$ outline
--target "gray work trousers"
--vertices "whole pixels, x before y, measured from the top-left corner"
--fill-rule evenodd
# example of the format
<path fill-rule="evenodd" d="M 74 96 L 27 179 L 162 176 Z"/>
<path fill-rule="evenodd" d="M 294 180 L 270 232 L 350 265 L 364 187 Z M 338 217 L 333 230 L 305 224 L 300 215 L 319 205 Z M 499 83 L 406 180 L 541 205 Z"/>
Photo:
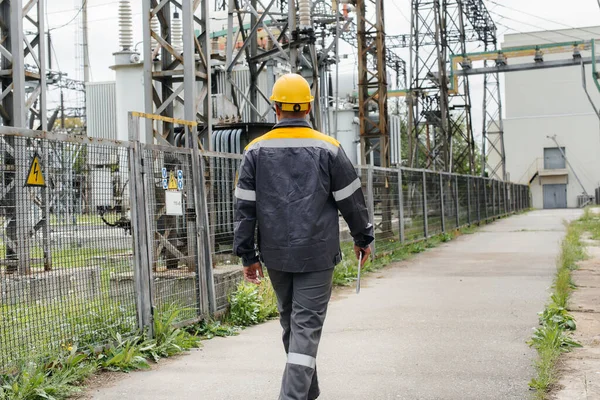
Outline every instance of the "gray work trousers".
<path fill-rule="evenodd" d="M 316 369 L 316 359 L 318 347 L 329 301 L 331 296 L 332 287 L 333 269 L 321 271 L 304 273 L 291 273 L 268 269 L 270 278 L 277 297 L 280 316 L 280 322 L 283 329 L 283 344 L 288 357 L 283 376 L 279 400 L 314 400 L 320 395 Z"/>

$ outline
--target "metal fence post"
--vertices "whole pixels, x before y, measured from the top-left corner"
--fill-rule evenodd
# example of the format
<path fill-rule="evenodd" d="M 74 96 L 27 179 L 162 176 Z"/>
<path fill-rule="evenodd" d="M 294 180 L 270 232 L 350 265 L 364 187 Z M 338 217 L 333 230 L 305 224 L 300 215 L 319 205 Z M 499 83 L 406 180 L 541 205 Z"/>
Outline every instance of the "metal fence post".
<path fill-rule="evenodd" d="M 131 176 L 130 183 L 132 230 L 134 249 L 133 265 L 136 297 L 138 321 L 138 325 L 141 330 L 146 329 L 149 335 L 153 338 L 153 322 L 152 289 L 150 273 L 150 253 L 148 239 L 148 231 L 146 201 L 144 190 L 143 153 L 139 140 L 139 118 L 129 113 L 129 133 L 132 144 L 129 153 L 129 163 Z"/>
<path fill-rule="evenodd" d="M 401 243 L 405 243 L 405 236 L 404 215 L 404 201 L 403 190 L 402 169 L 398 166 L 398 180 L 399 212 L 399 238 Z"/>
<path fill-rule="evenodd" d="M 190 144 L 192 159 L 192 179 L 194 203 L 194 218 L 196 241 L 195 240 L 197 250 L 195 255 L 197 266 L 197 272 L 198 276 L 197 283 L 198 295 L 202 306 L 201 310 L 204 314 L 216 312 L 216 305 L 211 256 L 212 252 L 210 246 L 210 236 L 207 229 L 208 223 L 204 190 L 204 174 L 203 161 L 199 150 L 198 139 L 195 126 L 186 126 L 187 132 L 186 143 Z"/>
<path fill-rule="evenodd" d="M 486 183 L 487 178 L 482 178 L 483 192 L 484 198 L 485 214 L 485 218 L 486 220 L 489 219 L 489 211 L 488 202 L 487 185 L 487 181 Z"/>
<path fill-rule="evenodd" d="M 471 178 L 467 176 L 467 224 L 471 226 L 471 208 L 472 210 L 471 203 Z"/>
<path fill-rule="evenodd" d="M 442 233 L 446 233 L 445 212 L 445 207 L 444 200 L 445 202 L 444 189 L 443 174 L 441 171 L 439 174 L 440 195 L 440 199 L 441 221 L 441 225 Z"/>
<path fill-rule="evenodd" d="M 428 236 L 428 216 L 427 195 L 426 173 L 427 172 L 423 171 L 422 174 L 423 183 L 422 181 L 423 193 L 423 221 L 424 235 L 426 239 Z"/>
<path fill-rule="evenodd" d="M 492 194 L 491 192 L 492 210 L 492 217 L 496 217 L 497 213 L 496 204 L 496 190 L 497 192 L 496 183 L 494 179 L 490 180 L 491 184 Z"/>
<path fill-rule="evenodd" d="M 373 233 L 375 237 L 376 224 L 374 213 L 374 203 L 373 180 L 373 166 L 369 164 L 367 172 L 367 197 L 368 205 L 369 217 L 373 226 Z M 372 250 L 372 260 L 376 259 L 375 258 L 376 252 L 376 248 L 375 241 L 373 241 L 371 246 Z"/>
<path fill-rule="evenodd" d="M 459 191 L 459 186 L 458 175 L 454 175 L 455 191 L 455 199 L 456 219 L 456 227 L 458 228 L 460 225 L 460 212 Z"/>
<path fill-rule="evenodd" d="M 481 221 L 481 184 L 482 178 L 475 178 L 476 187 L 475 188 L 477 192 L 477 205 L 476 203 L 477 209 L 477 223 L 478 225 Z"/>
<path fill-rule="evenodd" d="M 504 213 L 506 216 L 509 212 L 508 195 L 508 187 L 506 182 L 504 180 L 502 183 L 503 187 L 504 203 Z"/>
<path fill-rule="evenodd" d="M 43 187 L 41 190 L 42 204 L 42 218 L 44 222 L 43 231 L 43 242 L 44 264 L 44 270 L 49 272 L 52 268 L 51 234 L 51 198 L 50 194 L 51 190 L 47 187 Z M 48 171 L 49 169 L 49 145 L 47 140 L 42 142 L 43 164 Z"/>
<path fill-rule="evenodd" d="M 199 180 L 198 194 L 201 204 L 201 226 L 202 238 L 201 242 L 204 250 L 204 255 L 203 259 L 204 263 L 204 272 L 206 276 L 207 288 L 207 294 L 209 313 L 214 314 L 217 310 L 218 306 L 217 304 L 214 283 L 212 254 L 213 244 L 211 228 L 208 209 L 208 204 L 206 188 L 207 186 L 205 168 L 205 163 L 202 155 L 198 154 L 199 170 Z"/>

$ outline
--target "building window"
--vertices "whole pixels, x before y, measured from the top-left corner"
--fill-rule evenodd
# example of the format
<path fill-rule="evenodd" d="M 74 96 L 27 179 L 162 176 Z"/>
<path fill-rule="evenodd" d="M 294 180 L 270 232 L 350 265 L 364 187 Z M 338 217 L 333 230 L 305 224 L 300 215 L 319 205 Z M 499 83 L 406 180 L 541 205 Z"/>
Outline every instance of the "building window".
<path fill-rule="evenodd" d="M 566 164 L 564 156 L 563 158 L 563 153 L 566 154 L 566 151 L 564 147 L 560 148 L 554 148 L 544 148 L 544 169 L 566 169 Z"/>

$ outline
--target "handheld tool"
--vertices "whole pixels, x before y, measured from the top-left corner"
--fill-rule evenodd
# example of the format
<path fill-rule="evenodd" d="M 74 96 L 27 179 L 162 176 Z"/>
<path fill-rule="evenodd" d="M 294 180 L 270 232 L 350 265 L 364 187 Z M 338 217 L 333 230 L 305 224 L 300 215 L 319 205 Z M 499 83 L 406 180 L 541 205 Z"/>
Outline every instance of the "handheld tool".
<path fill-rule="evenodd" d="M 362 249 L 360 252 L 358 263 L 358 269 L 357 282 L 356 293 L 359 294 L 360 292 L 360 285 L 361 273 L 361 269 L 363 254 Z"/>

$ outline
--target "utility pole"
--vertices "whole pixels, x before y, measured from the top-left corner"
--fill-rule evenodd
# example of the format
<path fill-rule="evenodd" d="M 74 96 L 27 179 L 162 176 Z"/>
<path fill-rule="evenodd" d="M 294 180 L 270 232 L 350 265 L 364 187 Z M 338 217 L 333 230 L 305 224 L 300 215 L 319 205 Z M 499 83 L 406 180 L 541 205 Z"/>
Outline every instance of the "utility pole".
<path fill-rule="evenodd" d="M 83 54 L 84 66 L 83 64 L 84 72 L 84 81 L 85 83 L 89 82 L 90 76 L 90 67 L 88 45 L 88 15 L 87 11 L 88 7 L 88 0 L 82 0 L 82 16 L 83 38 Z"/>

